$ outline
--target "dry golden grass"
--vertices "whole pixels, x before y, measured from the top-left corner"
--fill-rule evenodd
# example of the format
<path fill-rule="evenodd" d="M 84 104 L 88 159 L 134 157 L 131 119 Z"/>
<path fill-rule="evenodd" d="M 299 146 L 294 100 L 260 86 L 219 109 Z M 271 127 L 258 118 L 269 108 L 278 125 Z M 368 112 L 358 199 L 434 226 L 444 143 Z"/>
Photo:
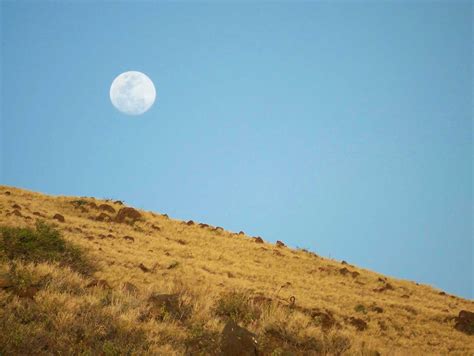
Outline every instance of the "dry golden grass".
<path fill-rule="evenodd" d="M 275 332 L 283 346 L 303 353 L 310 340 L 319 340 L 322 354 L 372 355 L 375 349 L 382 355 L 474 355 L 474 338 L 455 330 L 453 318 L 462 310 L 474 311 L 474 302 L 444 293 L 429 286 L 383 276 L 374 272 L 326 258 L 305 251 L 278 247 L 269 243 L 257 243 L 250 237 L 211 227 L 201 227 L 151 212 L 141 211 L 144 219 L 130 224 L 94 220 L 102 212 L 86 203 L 108 204 L 117 211 L 124 206 L 118 203 L 90 198 L 54 197 L 11 187 L 0 186 L 0 226 L 34 227 L 37 219 L 42 219 L 56 226 L 67 241 L 84 249 L 97 268 L 93 277 L 106 280 L 113 290 L 85 287 L 91 278 L 51 263 L 30 264 L 20 263 L 18 269 L 38 279 L 48 276 L 52 281 L 36 295 L 34 304 L 0 290 L 1 320 L 17 338 L 17 345 L 22 345 L 28 340 L 48 339 L 40 331 L 46 324 L 34 316 L 27 329 L 17 318 L 28 313 L 48 315 L 48 327 L 63 338 L 52 346 L 64 345 L 63 353 L 89 351 L 93 355 L 101 346 L 86 338 L 81 347 L 72 334 L 59 332 L 78 324 L 77 315 L 83 315 L 82 322 L 97 325 L 97 334 L 114 332 L 105 354 L 123 353 L 176 355 L 183 354 L 197 340 L 203 340 L 202 354 L 212 354 L 225 319 L 215 310 L 224 296 L 244 295 L 244 299 L 259 295 L 272 298 L 274 302 L 264 307 L 251 302 L 243 306 L 246 317 L 242 317 L 241 324 L 258 335 L 262 346 Z M 166 316 L 162 320 L 141 318 L 146 310 L 148 297 L 154 293 L 179 293 L 180 307 L 189 315 L 183 320 Z M 323 321 L 310 315 L 314 308 L 334 316 L 335 325 L 327 329 L 322 327 Z M 368 329 L 359 332 L 350 322 L 351 316 L 365 321 Z M 129 293 L 122 288 L 127 281 L 138 287 L 138 293 Z M 21 216 L 13 214 L 13 204 L 19 204 Z M 52 219 L 55 214 L 64 215 L 65 223 Z M 375 291 L 390 284 L 394 289 Z M 150 270 L 146 272 L 139 268 L 140 264 Z M 0 268 L 7 271 L 6 261 Z M 377 312 L 374 307 L 382 308 L 383 312 Z M 112 332 L 103 325 L 111 325 Z M 253 305 L 257 313 L 252 315 Z M 122 238 L 129 235 L 133 240 Z M 344 274 L 343 267 L 350 271 Z"/>

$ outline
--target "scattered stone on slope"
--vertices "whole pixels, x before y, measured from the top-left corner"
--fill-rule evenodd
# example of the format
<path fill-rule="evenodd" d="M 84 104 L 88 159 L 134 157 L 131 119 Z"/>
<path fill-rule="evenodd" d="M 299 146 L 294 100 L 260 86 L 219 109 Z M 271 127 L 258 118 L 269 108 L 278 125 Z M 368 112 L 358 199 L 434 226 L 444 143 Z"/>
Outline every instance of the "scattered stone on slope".
<path fill-rule="evenodd" d="M 207 224 L 203 223 L 199 223 L 199 227 L 203 228 L 207 228 L 210 226 Z"/>
<path fill-rule="evenodd" d="M 239 326 L 232 320 L 229 320 L 226 324 L 221 334 L 221 355 L 230 356 L 254 356 L 258 355 L 257 342 L 256 335 L 252 333 L 246 329 Z"/>
<path fill-rule="evenodd" d="M 384 281 L 385 283 L 382 287 L 373 289 L 374 292 L 383 292 L 387 290 L 394 290 L 394 287 L 389 283 Z"/>
<path fill-rule="evenodd" d="M 190 220 L 186 222 L 186 225 L 190 226 L 195 224 L 193 220 Z"/>
<path fill-rule="evenodd" d="M 4 194 L 8 196 L 12 195 L 11 194 L 11 192 L 9 191 L 5 191 L 5 193 Z"/>
<path fill-rule="evenodd" d="M 65 222 L 65 219 L 63 215 L 57 213 L 57 214 L 54 215 L 53 218 L 54 219 L 60 222 Z"/>
<path fill-rule="evenodd" d="M 278 240 L 276 242 L 276 246 L 279 247 L 286 247 L 286 246 L 282 241 Z"/>
<path fill-rule="evenodd" d="M 161 231 L 161 228 L 158 226 L 153 224 L 152 223 L 151 228 L 157 231 Z"/>
<path fill-rule="evenodd" d="M 103 212 L 99 214 L 95 219 L 96 221 L 107 222 L 111 221 L 112 219 L 109 215 Z"/>
<path fill-rule="evenodd" d="M 142 216 L 140 212 L 133 208 L 127 207 L 123 207 L 125 208 L 120 209 L 115 218 L 115 221 L 119 223 L 132 223 L 132 224 L 136 221 L 142 218 Z"/>
<path fill-rule="evenodd" d="M 245 235 L 245 232 L 243 231 L 239 231 L 238 235 Z"/>
<path fill-rule="evenodd" d="M 344 265 L 348 265 L 348 263 L 344 260 L 342 260 L 341 264 Z"/>
<path fill-rule="evenodd" d="M 6 214 L 8 216 L 14 215 L 19 217 L 23 217 L 23 216 L 19 210 L 16 209 L 14 210 L 10 213 Z"/>
<path fill-rule="evenodd" d="M 372 305 L 369 309 L 374 312 L 379 313 L 383 313 L 383 308 L 375 305 L 373 307 Z"/>
<path fill-rule="evenodd" d="M 140 263 L 138 267 L 144 272 L 147 273 L 151 271 L 151 270 L 142 263 Z"/>
<path fill-rule="evenodd" d="M 363 320 L 358 318 L 352 317 L 350 317 L 349 322 L 352 325 L 359 331 L 363 331 L 367 329 L 368 327 L 367 323 Z"/>
<path fill-rule="evenodd" d="M 123 237 L 123 239 L 129 241 L 133 242 L 136 240 L 132 237 L 127 235 Z"/>
<path fill-rule="evenodd" d="M 20 205 L 16 204 L 12 205 L 12 208 L 15 209 L 21 210 L 22 209 Z"/>
<path fill-rule="evenodd" d="M 116 211 L 111 205 L 107 204 L 102 204 L 98 206 L 98 209 L 104 211 L 114 214 Z"/>
<path fill-rule="evenodd" d="M 262 243 L 264 242 L 262 238 L 259 236 L 255 237 L 254 238 L 254 242 L 258 243 Z"/>
<path fill-rule="evenodd" d="M 314 309 L 309 312 L 309 313 L 311 317 L 316 323 L 317 324 L 321 326 L 323 330 L 328 330 L 332 328 L 332 327 L 336 325 L 336 320 L 331 312 L 327 310 L 326 311 L 322 311 L 318 309 Z"/>
<path fill-rule="evenodd" d="M 460 310 L 458 317 L 454 319 L 456 323 L 454 327 L 456 330 L 460 331 L 469 335 L 474 335 L 474 313 L 466 310 Z"/>

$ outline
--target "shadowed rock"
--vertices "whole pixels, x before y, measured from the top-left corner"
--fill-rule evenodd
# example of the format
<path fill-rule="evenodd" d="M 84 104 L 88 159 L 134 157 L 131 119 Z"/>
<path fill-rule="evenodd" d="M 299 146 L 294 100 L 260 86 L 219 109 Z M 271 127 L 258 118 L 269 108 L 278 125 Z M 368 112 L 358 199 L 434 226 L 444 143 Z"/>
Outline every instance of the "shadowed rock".
<path fill-rule="evenodd" d="M 201 223 L 200 222 L 199 227 L 203 228 L 207 228 L 210 226 L 207 224 Z"/>
<path fill-rule="evenodd" d="M 15 204 L 11 206 L 13 207 L 11 208 L 21 210 L 21 206 L 17 204 Z"/>
<path fill-rule="evenodd" d="M 11 193 L 10 191 L 6 191 L 4 194 L 8 196 L 12 194 Z"/>
<path fill-rule="evenodd" d="M 133 223 L 138 220 L 142 218 L 142 217 L 141 213 L 136 210 L 136 209 L 128 207 L 124 207 L 118 212 L 116 218 L 115 216 L 115 221 L 119 223 Z"/>
<path fill-rule="evenodd" d="M 63 215 L 59 214 L 55 214 L 53 217 L 53 219 L 54 219 L 60 222 L 65 222 L 65 219 Z"/>
<path fill-rule="evenodd" d="M 258 356 L 257 342 L 256 335 L 245 329 L 237 325 L 233 320 L 229 320 L 226 324 L 221 334 L 221 355 L 230 356 Z"/>
<path fill-rule="evenodd" d="M 111 221 L 111 217 L 105 213 L 101 213 L 94 219 L 97 221 L 107 221 L 105 222 Z"/>
<path fill-rule="evenodd" d="M 140 263 L 138 267 L 144 272 L 146 273 L 152 271 L 142 263 Z"/>
<path fill-rule="evenodd" d="M 352 317 L 349 319 L 349 323 L 355 327 L 358 331 L 363 331 L 367 329 L 368 327 L 366 322 L 361 319 Z"/>
<path fill-rule="evenodd" d="M 129 241 L 133 242 L 136 240 L 132 237 L 127 235 L 128 236 L 124 236 L 123 239 Z"/>
<path fill-rule="evenodd" d="M 186 222 L 186 226 L 187 225 L 189 226 L 194 225 L 194 221 L 192 220 L 190 220 Z"/>
<path fill-rule="evenodd" d="M 262 238 L 259 236 L 255 237 L 254 238 L 254 242 L 258 243 L 262 243 L 264 242 Z"/>
<path fill-rule="evenodd" d="M 394 287 L 389 283 L 385 283 L 382 287 L 373 289 L 374 292 L 383 292 L 387 290 L 394 290 Z M 407 297 L 409 297 L 408 295 Z"/>
<path fill-rule="evenodd" d="M 112 213 L 112 214 L 116 212 L 116 210 L 110 205 L 106 204 L 102 204 L 98 206 L 99 210 L 106 211 Z"/>
<path fill-rule="evenodd" d="M 474 335 L 474 313 L 466 310 L 460 310 L 458 317 L 454 319 L 456 323 L 454 327 L 456 330 L 460 331 L 469 335 Z"/>
<path fill-rule="evenodd" d="M 279 247 L 286 247 L 286 245 L 281 241 L 277 240 L 276 242 L 276 246 Z"/>

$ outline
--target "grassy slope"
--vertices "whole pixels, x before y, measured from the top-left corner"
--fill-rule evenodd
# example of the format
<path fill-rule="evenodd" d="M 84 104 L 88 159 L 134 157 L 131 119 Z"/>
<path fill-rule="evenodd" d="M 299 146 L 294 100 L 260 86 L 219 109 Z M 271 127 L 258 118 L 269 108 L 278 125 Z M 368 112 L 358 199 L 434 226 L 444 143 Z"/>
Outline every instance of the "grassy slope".
<path fill-rule="evenodd" d="M 141 211 L 145 219 L 132 225 L 93 220 L 101 211 L 84 205 L 87 211 L 76 208 L 71 202 L 78 199 L 74 197 L 54 197 L 11 187 L 0 186 L 0 225 L 34 227 L 38 212 L 49 222 L 54 223 L 68 241 L 85 249 L 98 268 L 94 277 L 105 280 L 117 291 L 113 302 L 106 304 L 108 316 L 120 319 L 121 325 L 137 327 L 141 309 L 152 292 L 183 291 L 193 309 L 192 321 L 186 325 L 179 322 L 149 320 L 139 324 L 148 340 L 148 351 L 152 353 L 181 354 L 185 349 L 184 344 L 194 337 L 193 325 L 201 325 L 208 335 L 215 335 L 223 328 L 223 321 L 214 312 L 216 301 L 222 293 L 235 290 L 244 291 L 250 295 L 260 294 L 281 302 L 283 306 L 290 303 L 290 297 L 295 296 L 295 305 L 304 309 L 318 308 L 332 312 L 339 326 L 332 329 L 329 334 L 349 337 L 352 346 L 347 354 L 368 354 L 368 350 L 378 350 L 382 355 L 427 354 L 451 354 L 470 355 L 474 353 L 473 338 L 454 329 L 452 317 L 457 315 L 460 310 L 474 310 L 474 302 L 442 293 L 432 287 L 387 277 L 352 265 L 348 265 L 304 251 L 278 247 L 269 243 L 258 244 L 249 236 L 192 225 L 151 212 Z M 58 323 L 64 322 L 66 327 L 85 298 L 103 300 L 103 292 L 94 290 L 90 295 L 63 292 L 73 287 L 60 287 L 66 282 L 83 289 L 89 279 L 68 270 L 63 271 L 55 265 L 41 264 L 36 267 L 25 265 L 24 269 L 35 270 L 37 274 L 57 276 L 54 282 L 48 289 L 41 290 L 35 298 L 42 307 L 60 301 L 70 309 Z M 303 312 L 290 312 L 281 306 L 244 325 L 261 336 L 264 330 L 276 326 L 300 341 L 310 336 L 321 339 L 325 335 L 318 324 Z M 120 289 L 124 282 L 131 282 L 139 288 L 138 297 L 122 293 Z M 350 317 L 360 318 L 368 324 L 367 330 L 359 331 L 350 323 Z M 119 210 L 122 205 L 91 198 L 80 198 L 97 204 L 106 203 Z M 20 205 L 22 216 L 10 215 L 13 203 Z M 339 272 L 343 267 L 359 273 L 357 277 Z M 63 224 L 51 218 L 58 212 L 66 218 Z M 387 284 L 394 286 L 393 290 L 373 291 Z M 153 270 L 144 273 L 139 267 L 140 263 Z M 373 306 L 382 307 L 382 314 L 371 310 Z M 16 298 L 9 307 L 14 309 L 12 305 L 21 302 Z M 131 236 L 135 241 L 125 240 L 123 236 Z M 5 298 L 6 292 L 0 292 L 0 297 Z M 8 267 L 4 264 L 0 268 L 0 272 Z M 114 237 L 100 238 L 110 234 Z"/>

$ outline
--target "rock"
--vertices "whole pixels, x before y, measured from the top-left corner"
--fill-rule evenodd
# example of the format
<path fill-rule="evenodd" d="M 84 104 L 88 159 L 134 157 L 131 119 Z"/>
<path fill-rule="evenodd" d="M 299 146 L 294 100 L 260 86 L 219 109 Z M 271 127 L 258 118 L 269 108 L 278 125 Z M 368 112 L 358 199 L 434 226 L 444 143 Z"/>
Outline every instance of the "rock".
<path fill-rule="evenodd" d="M 345 267 L 340 269 L 339 268 L 339 273 L 343 274 L 341 275 L 345 275 L 351 272 Z"/>
<path fill-rule="evenodd" d="M 151 271 L 150 269 L 146 267 L 143 263 L 140 263 L 138 267 L 144 272 L 146 273 Z"/>
<path fill-rule="evenodd" d="M 116 210 L 110 205 L 106 204 L 102 204 L 98 206 L 98 209 L 104 211 L 106 211 L 112 213 L 112 214 L 116 212 Z"/>
<path fill-rule="evenodd" d="M 114 201 L 114 203 L 119 205 L 123 205 L 123 202 L 119 200 L 115 200 L 117 201 Z"/>
<path fill-rule="evenodd" d="M 167 267 L 167 269 L 171 269 L 176 268 L 179 264 L 179 262 L 175 261 L 171 262 Z"/>
<path fill-rule="evenodd" d="M 23 216 L 19 210 L 15 209 L 10 215 L 14 215 L 19 217 L 23 217 Z"/>
<path fill-rule="evenodd" d="M 460 310 L 458 317 L 454 319 L 456 323 L 454 327 L 456 330 L 460 331 L 469 335 L 474 335 L 474 313 L 466 310 Z"/>
<path fill-rule="evenodd" d="M 349 323 L 355 327 L 358 331 L 363 331 L 367 329 L 368 327 L 366 322 L 361 319 L 352 317 L 349 319 Z"/>
<path fill-rule="evenodd" d="M 349 265 L 348 264 L 345 260 L 342 260 L 341 264 L 345 265 Z"/>
<path fill-rule="evenodd" d="M 238 235 L 245 235 L 245 233 L 243 231 L 239 231 Z"/>
<path fill-rule="evenodd" d="M 233 320 L 229 320 L 226 324 L 221 334 L 221 355 L 230 356 L 258 356 L 257 342 L 256 335 L 245 329 L 237 325 Z"/>
<path fill-rule="evenodd" d="M 16 292 L 16 293 L 19 297 L 24 298 L 34 299 L 35 295 L 39 292 L 39 288 L 35 286 L 29 286 L 25 288 L 17 291 Z"/>
<path fill-rule="evenodd" d="M 406 299 L 410 298 L 410 296 L 406 294 L 405 294 L 401 296 L 401 298 L 405 298 Z"/>
<path fill-rule="evenodd" d="M 189 226 L 194 225 L 194 221 L 192 220 L 190 220 L 186 222 L 186 226 L 187 225 Z"/>
<path fill-rule="evenodd" d="M 5 273 L 1 273 L 3 274 L 0 274 L 0 288 L 8 288 L 13 286 L 13 282 L 9 275 Z"/>
<path fill-rule="evenodd" d="M 281 241 L 277 240 L 276 242 L 276 246 L 279 247 L 286 247 L 286 245 Z"/>
<path fill-rule="evenodd" d="M 382 308 L 378 306 L 372 306 L 369 308 L 372 312 L 373 311 L 377 313 L 383 313 L 383 308 Z"/>
<path fill-rule="evenodd" d="M 162 214 L 161 216 L 167 219 L 170 217 L 166 214 Z"/>
<path fill-rule="evenodd" d="M 315 309 L 310 312 L 312 319 L 316 321 L 321 326 L 323 330 L 327 330 L 332 328 L 336 323 L 336 321 L 333 315 L 330 311 L 322 311 Z"/>
<path fill-rule="evenodd" d="M 442 295 L 443 295 L 443 296 L 447 294 L 443 291 L 442 291 L 437 294 Z"/>
<path fill-rule="evenodd" d="M 112 220 L 112 219 L 108 214 L 104 213 L 100 213 L 95 219 L 97 221 L 104 221 L 108 222 Z"/>
<path fill-rule="evenodd" d="M 259 236 L 255 237 L 254 238 L 254 242 L 258 243 L 262 243 L 264 242 L 262 238 Z"/>
<path fill-rule="evenodd" d="M 274 249 L 273 254 L 280 257 L 284 256 L 282 253 L 277 250 L 275 250 Z"/>
<path fill-rule="evenodd" d="M 133 242 L 136 240 L 132 237 L 127 235 L 128 236 L 124 236 L 123 239 L 126 240 Z"/>
<path fill-rule="evenodd" d="M 151 224 L 151 228 L 157 231 L 161 231 L 161 228 L 158 226 L 153 224 L 152 226 Z"/>
<path fill-rule="evenodd" d="M 34 211 L 36 212 L 31 213 L 36 216 L 43 217 L 43 216 L 40 212 Z"/>
<path fill-rule="evenodd" d="M 123 207 L 125 208 L 120 209 L 115 218 L 115 221 L 121 223 L 133 223 L 138 220 L 142 218 L 142 217 L 141 213 L 136 210 L 136 209 L 128 207 Z"/>
<path fill-rule="evenodd" d="M 219 232 L 223 232 L 225 230 L 221 227 L 218 226 L 214 228 L 213 231 Z"/>
<path fill-rule="evenodd" d="M 13 207 L 11 208 L 21 210 L 21 206 L 17 204 L 15 204 L 11 206 Z"/>
<path fill-rule="evenodd" d="M 11 192 L 10 191 L 6 191 L 4 194 L 8 196 L 12 195 L 11 194 Z"/>
<path fill-rule="evenodd" d="M 383 292 L 387 290 L 394 290 L 394 287 L 389 283 L 385 283 L 382 287 L 373 289 L 374 292 Z"/>
<path fill-rule="evenodd" d="M 199 227 L 203 228 L 207 228 L 210 226 L 207 224 L 201 223 L 200 222 Z"/>
<path fill-rule="evenodd" d="M 90 282 L 90 283 L 86 285 L 86 288 L 90 288 L 97 287 L 105 289 L 111 289 L 111 287 L 106 280 L 102 279 L 95 279 Z"/>
<path fill-rule="evenodd" d="M 53 220 L 54 219 L 60 222 L 65 222 L 65 220 L 64 216 L 63 216 L 60 214 L 56 214 L 53 216 Z"/>
<path fill-rule="evenodd" d="M 351 272 L 352 277 L 355 278 L 360 275 L 360 273 L 356 271 L 352 271 L 354 272 Z"/>
<path fill-rule="evenodd" d="M 122 289 L 131 294 L 135 294 L 138 293 L 139 290 L 138 289 L 135 285 L 129 282 L 125 282 Z"/>
<path fill-rule="evenodd" d="M 179 239 L 175 241 L 178 241 L 176 242 L 182 245 L 186 245 L 187 244 L 186 241 L 182 240 L 183 239 Z"/>

